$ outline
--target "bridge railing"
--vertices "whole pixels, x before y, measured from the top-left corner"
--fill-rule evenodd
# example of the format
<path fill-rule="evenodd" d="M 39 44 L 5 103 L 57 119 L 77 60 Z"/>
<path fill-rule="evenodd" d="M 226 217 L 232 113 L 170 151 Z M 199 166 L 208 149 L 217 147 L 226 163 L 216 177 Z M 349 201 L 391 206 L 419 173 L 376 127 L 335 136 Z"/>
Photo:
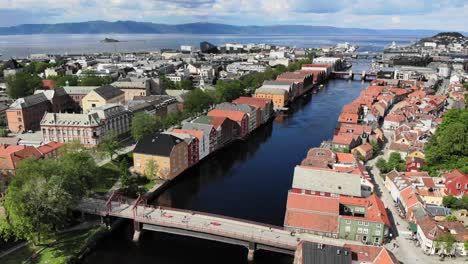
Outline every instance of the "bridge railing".
<path fill-rule="evenodd" d="M 203 224 L 187 223 L 182 223 L 168 219 L 153 219 L 146 217 L 140 216 L 136 216 L 135 219 L 137 222 L 149 224 L 159 225 L 168 227 L 172 227 L 185 230 L 189 230 L 199 232 L 210 234 L 237 239 L 245 241 L 251 241 L 262 244 L 269 245 L 281 248 L 294 249 L 296 248 L 298 242 L 294 239 L 292 243 L 284 242 L 251 233 L 252 234 L 247 234 L 244 232 L 229 231 L 225 229 L 221 230 L 223 227 L 217 228 L 209 227 Z"/>

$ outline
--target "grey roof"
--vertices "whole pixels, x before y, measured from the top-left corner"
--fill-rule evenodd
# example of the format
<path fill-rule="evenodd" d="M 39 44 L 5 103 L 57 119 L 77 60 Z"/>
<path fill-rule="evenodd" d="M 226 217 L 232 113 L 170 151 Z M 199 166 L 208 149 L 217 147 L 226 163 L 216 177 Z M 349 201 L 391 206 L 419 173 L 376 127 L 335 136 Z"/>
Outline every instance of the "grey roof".
<path fill-rule="evenodd" d="M 62 88 L 55 88 L 57 89 L 47 90 L 37 90 L 36 89 L 35 94 L 43 93 L 46 96 L 49 101 L 52 101 L 54 97 L 56 97 L 63 96 L 67 94 L 66 91 Z"/>
<path fill-rule="evenodd" d="M 146 136 L 139 140 L 134 150 L 134 153 L 138 153 L 158 156 L 162 156 L 169 157 L 173 149 L 177 145 L 184 141 L 179 138 L 172 135 L 166 134 L 162 134 L 158 133 L 156 134 Z"/>
<path fill-rule="evenodd" d="M 119 116 L 127 112 L 128 112 L 125 108 L 125 107 L 119 104 L 107 104 L 102 106 L 93 108 L 90 112 L 91 113 L 97 113 L 100 118 L 103 119 L 108 119 L 117 116 Z"/>
<path fill-rule="evenodd" d="M 264 81 L 263 84 L 265 86 L 291 86 L 293 83 L 294 82 L 286 81 Z"/>
<path fill-rule="evenodd" d="M 177 101 L 182 103 L 185 102 L 186 98 L 189 91 L 187 90 L 165 90 L 165 92 L 167 95 L 175 97 Z"/>
<path fill-rule="evenodd" d="M 43 118 L 41 122 L 41 126 L 67 126 L 74 127 L 93 126 L 97 126 L 101 124 L 101 120 L 97 113 L 81 114 L 57 113 L 46 113 Z"/>
<path fill-rule="evenodd" d="M 183 125 L 183 129 L 200 130 L 204 132 L 204 134 L 205 134 L 209 135 L 211 132 L 213 128 L 213 126 L 211 125 L 200 123 L 184 123 Z"/>
<path fill-rule="evenodd" d="M 342 173 L 324 169 L 306 168 L 299 166 L 295 166 L 294 175 L 292 186 L 292 188 L 302 189 L 314 191 L 334 193 L 359 197 L 361 196 L 361 180 L 359 175 L 348 173 Z"/>
<path fill-rule="evenodd" d="M 10 105 L 10 108 L 17 109 L 22 109 L 30 107 L 41 103 L 48 102 L 49 102 L 48 98 L 46 97 L 44 93 L 40 93 L 32 95 L 26 97 L 17 99 L 15 102 Z"/>
<path fill-rule="evenodd" d="M 85 95 L 94 90 L 100 87 L 98 86 L 65 86 L 64 89 L 67 94 L 80 94 Z"/>
<path fill-rule="evenodd" d="M 426 205 L 426 210 L 430 215 L 434 217 L 437 216 L 446 216 L 450 214 L 450 209 L 448 208 L 443 207 L 434 205 Z"/>
<path fill-rule="evenodd" d="M 302 263 L 305 264 L 352 264 L 352 251 L 348 248 L 340 247 L 332 245 L 313 243 L 315 242 L 304 241 L 302 244 Z"/>
<path fill-rule="evenodd" d="M 219 104 L 214 108 L 218 109 L 227 110 L 231 110 L 243 112 L 248 114 L 255 110 L 255 108 L 246 104 L 236 104 L 225 102 L 220 104 Z"/>
<path fill-rule="evenodd" d="M 104 85 L 94 90 L 96 93 L 106 100 L 114 98 L 123 94 L 124 94 L 124 92 L 117 88 L 111 85 Z"/>
<path fill-rule="evenodd" d="M 419 207 L 415 207 L 413 210 L 413 214 L 416 220 L 419 220 L 424 218 L 427 217 L 427 213 L 423 208 Z"/>
<path fill-rule="evenodd" d="M 266 88 L 262 87 L 255 90 L 255 94 L 263 93 L 268 94 L 273 94 L 284 95 L 287 91 L 282 89 L 272 88 Z"/>
<path fill-rule="evenodd" d="M 148 83 L 149 79 L 138 79 L 140 80 L 134 79 L 129 79 L 131 80 L 123 79 L 125 80 L 120 80 L 113 83 L 111 85 L 118 88 L 127 89 L 146 89 L 147 87 L 147 81 Z"/>

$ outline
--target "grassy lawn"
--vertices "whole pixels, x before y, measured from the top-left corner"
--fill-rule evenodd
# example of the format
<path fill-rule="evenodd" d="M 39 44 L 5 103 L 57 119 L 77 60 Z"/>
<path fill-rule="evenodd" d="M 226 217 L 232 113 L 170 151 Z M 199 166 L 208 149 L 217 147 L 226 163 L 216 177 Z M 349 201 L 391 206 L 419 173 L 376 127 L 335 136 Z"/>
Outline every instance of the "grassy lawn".
<path fill-rule="evenodd" d="M 50 246 L 42 250 L 43 246 L 35 247 L 31 244 L 1 259 L 0 258 L 0 263 L 5 264 L 15 264 L 22 263 L 35 253 L 33 252 L 39 252 L 31 263 L 44 264 L 66 264 L 75 257 L 93 240 L 100 234 L 105 231 L 103 227 L 95 227 L 87 230 L 71 232 L 66 234 L 60 235 L 56 242 L 50 244 Z"/>
<path fill-rule="evenodd" d="M 119 172 L 118 165 L 114 162 L 110 162 L 100 167 L 99 168 L 99 172 L 96 178 L 96 181 L 92 189 L 95 192 L 100 194 L 104 194 L 108 192 L 111 187 L 116 183 L 119 178 Z"/>

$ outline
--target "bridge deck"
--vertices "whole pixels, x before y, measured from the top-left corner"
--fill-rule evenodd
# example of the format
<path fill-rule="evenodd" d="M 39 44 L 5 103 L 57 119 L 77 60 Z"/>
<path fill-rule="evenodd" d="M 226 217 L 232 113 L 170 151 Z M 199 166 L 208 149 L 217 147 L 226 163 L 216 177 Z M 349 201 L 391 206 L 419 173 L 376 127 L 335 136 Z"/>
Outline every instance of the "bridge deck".
<path fill-rule="evenodd" d="M 143 227 L 150 225 L 170 228 L 208 234 L 242 241 L 253 242 L 258 244 L 280 249 L 285 249 L 294 251 L 299 243 L 298 238 L 282 228 L 238 219 L 197 212 L 168 208 L 142 206 L 138 206 L 134 209 L 132 204 L 115 202 L 111 202 L 112 210 L 107 210 L 106 202 L 88 198 L 81 203 L 77 209 L 84 212 L 103 216 L 108 215 L 122 218 L 131 219 L 143 224 Z"/>

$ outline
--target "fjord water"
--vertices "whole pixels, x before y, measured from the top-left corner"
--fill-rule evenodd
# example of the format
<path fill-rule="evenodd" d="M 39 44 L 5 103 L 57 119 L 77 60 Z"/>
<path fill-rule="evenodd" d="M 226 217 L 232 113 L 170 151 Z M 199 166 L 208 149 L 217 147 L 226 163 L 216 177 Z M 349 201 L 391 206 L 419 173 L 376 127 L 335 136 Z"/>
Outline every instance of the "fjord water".
<path fill-rule="evenodd" d="M 300 47 L 309 47 L 332 46 L 339 42 L 348 42 L 360 46 L 359 51 L 379 51 L 394 41 L 398 44 L 403 45 L 416 40 L 419 36 L 407 36 L 391 35 L 379 36 L 357 35 L 309 35 L 305 36 L 301 35 L 219 35 L 181 34 L 46 34 L 42 35 L 14 35 L 0 36 L 0 54 L 4 54 L 0 59 L 8 59 L 11 57 L 25 57 L 31 54 L 43 53 L 52 54 L 76 54 L 104 52 L 122 52 L 153 51 L 158 49 L 167 48 L 177 49 L 182 45 L 191 45 L 198 48 L 201 41 L 208 41 L 216 45 L 220 45 L 227 42 L 252 43 L 265 43 L 275 45 L 284 45 Z M 105 43 L 99 42 L 105 38 L 110 38 L 122 41 L 117 43 Z"/>
<path fill-rule="evenodd" d="M 156 200 L 155 204 L 205 212 L 240 218 L 282 226 L 286 204 L 287 192 L 291 186 L 294 167 L 301 162 L 310 148 L 319 146 L 321 142 L 332 137 L 336 122 L 343 106 L 355 99 L 368 84 L 358 81 L 331 80 L 316 94 L 302 98 L 295 102 L 285 114 L 277 116 L 273 123 L 259 129 L 245 141 L 234 144 L 222 150 L 182 175 Z M 133 263 L 137 264 L 160 263 L 170 264 L 183 263 L 247 263 L 246 248 L 197 239 L 144 231 L 139 243 L 130 242 L 134 225 L 127 224 L 105 239 L 85 260 L 85 263 Z M 254 263 L 292 263 L 292 257 L 264 251 L 257 251 Z M 353 70 L 361 71 L 369 66 L 368 61 L 353 62 Z"/>

